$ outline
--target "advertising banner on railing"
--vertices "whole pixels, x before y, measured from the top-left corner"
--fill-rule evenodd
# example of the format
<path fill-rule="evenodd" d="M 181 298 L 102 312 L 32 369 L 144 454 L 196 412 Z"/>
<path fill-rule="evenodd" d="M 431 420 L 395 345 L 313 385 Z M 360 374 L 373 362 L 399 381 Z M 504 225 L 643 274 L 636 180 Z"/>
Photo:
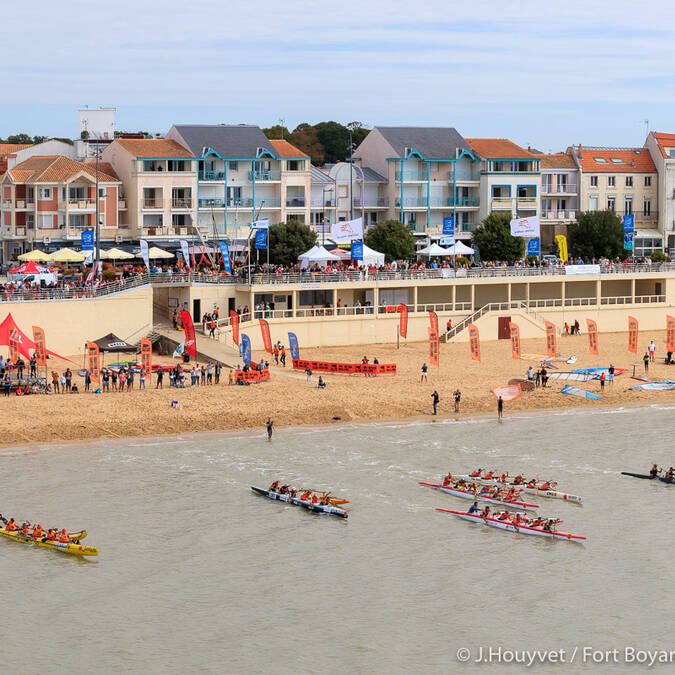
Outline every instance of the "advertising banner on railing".
<path fill-rule="evenodd" d="M 545 321 L 546 338 L 547 356 L 554 358 L 557 356 L 556 329 L 555 324 L 549 321 Z"/>
<path fill-rule="evenodd" d="M 363 221 L 360 217 L 353 220 L 334 223 L 331 227 L 331 239 L 336 243 L 350 243 L 354 240 L 359 240 L 363 239 Z"/>
<path fill-rule="evenodd" d="M 251 362 L 251 344 L 250 339 L 248 335 L 242 333 L 241 338 L 242 348 L 241 352 L 244 363 L 250 366 Z"/>
<path fill-rule="evenodd" d="M 20 354 L 19 334 L 16 329 L 12 329 L 9 333 L 9 355 L 12 363 L 16 364 L 19 358 Z"/>
<path fill-rule="evenodd" d="M 255 242 L 255 249 L 267 249 L 267 243 L 268 229 L 260 229 L 256 231 Z"/>
<path fill-rule="evenodd" d="M 400 304 L 398 307 L 398 311 L 400 314 L 399 333 L 400 337 L 405 338 L 407 337 L 408 315 L 408 307 L 404 304 Z"/>
<path fill-rule="evenodd" d="M 599 355 L 598 344 L 598 334 L 597 325 L 596 321 L 589 319 L 586 320 L 587 326 L 589 348 L 589 352 L 591 355 L 598 356 Z"/>
<path fill-rule="evenodd" d="M 140 245 L 140 249 L 141 255 L 148 270 L 150 269 L 149 254 L 149 249 L 147 241 L 143 239 L 139 240 Z"/>
<path fill-rule="evenodd" d="M 518 325 L 512 322 L 509 322 L 510 336 L 512 355 L 512 359 L 521 359 L 521 347 L 519 327 Z"/>
<path fill-rule="evenodd" d="M 666 329 L 666 348 L 667 352 L 675 352 L 675 318 L 667 314 Z"/>
<path fill-rule="evenodd" d="M 231 309 L 229 313 L 230 317 L 230 322 L 232 329 L 232 334 L 233 342 L 239 347 L 239 316 L 237 312 Z"/>
<path fill-rule="evenodd" d="M 538 215 L 525 218 L 515 218 L 510 221 L 510 232 L 512 236 L 516 236 L 528 238 L 540 237 L 540 223 Z"/>
<path fill-rule="evenodd" d="M 629 336 L 628 347 L 628 351 L 636 355 L 638 344 L 638 320 L 632 316 L 628 316 L 628 328 Z"/>
<path fill-rule="evenodd" d="M 624 250 L 633 251 L 634 246 L 633 242 L 635 229 L 634 224 L 634 214 L 628 214 L 623 216 Z"/>
<path fill-rule="evenodd" d="M 363 244 L 362 240 L 357 242 L 351 242 L 351 260 L 358 260 L 363 261 Z"/>
<path fill-rule="evenodd" d="M 560 234 L 555 237 L 558 245 L 559 253 L 560 260 L 564 263 L 568 261 L 568 249 L 566 236 Z"/>
<path fill-rule="evenodd" d="M 596 264 L 571 264 L 565 266 L 565 274 L 569 276 L 574 275 L 599 275 L 601 271 L 600 265 Z"/>
<path fill-rule="evenodd" d="M 439 366 L 439 334 L 437 328 L 435 331 L 431 326 L 428 330 L 429 340 L 429 357 L 430 365 L 435 366 Z"/>
<path fill-rule="evenodd" d="M 339 374 L 396 374 L 396 364 L 376 364 L 328 362 L 292 359 L 293 369 L 304 370 L 309 367 L 312 371 L 327 372 Z"/>
<path fill-rule="evenodd" d="M 223 266 L 224 270 L 228 275 L 232 275 L 231 262 L 228 244 L 222 241 L 218 241 L 221 252 L 223 261 Z"/>
<path fill-rule="evenodd" d="M 471 355 L 471 359 L 475 361 L 480 361 L 480 346 L 479 331 L 477 327 L 473 324 L 468 324 L 467 328 L 469 335 L 469 340 Z"/>
<path fill-rule="evenodd" d="M 540 256 L 540 240 L 537 236 L 537 238 L 533 238 L 528 241 L 527 246 L 527 256 Z"/>
<path fill-rule="evenodd" d="M 273 353 L 271 339 L 270 330 L 268 322 L 263 319 L 259 319 L 261 330 L 263 343 L 265 352 L 272 354 Z"/>
<path fill-rule="evenodd" d="M 245 372 L 240 370 L 235 372 L 234 377 L 235 383 L 240 382 L 244 382 L 255 383 L 270 379 L 270 370 L 266 368 L 262 370 L 252 370 Z"/>
<path fill-rule="evenodd" d="M 87 359 L 89 374 L 92 383 L 100 383 L 100 357 L 98 345 L 94 342 L 87 342 Z"/>
<path fill-rule="evenodd" d="M 141 367 L 145 372 L 148 383 L 151 379 L 152 371 L 152 344 L 150 340 L 146 338 L 142 338 L 140 342 Z"/>
<path fill-rule="evenodd" d="M 256 230 L 265 230 L 269 229 L 270 223 L 268 218 L 264 218 L 253 222 L 251 225 L 251 229 Z"/>
<path fill-rule="evenodd" d="M 289 332 L 288 334 L 290 350 L 291 350 L 291 358 L 294 360 L 299 359 L 299 347 L 298 340 L 296 334 Z"/>
<path fill-rule="evenodd" d="M 438 335 L 439 332 L 438 319 L 437 313 L 433 311 L 429 311 L 430 326 L 431 330 L 435 331 Z"/>
<path fill-rule="evenodd" d="M 181 322 L 184 328 L 185 336 L 185 349 L 190 356 L 196 357 L 197 353 L 196 348 L 196 342 L 194 326 L 189 312 L 185 310 L 181 310 L 180 314 Z"/>
<path fill-rule="evenodd" d="M 46 367 L 46 342 L 45 333 L 43 329 L 34 325 L 32 328 L 33 334 L 33 340 L 35 344 L 34 354 L 36 359 L 37 365 L 40 367 Z"/>
<path fill-rule="evenodd" d="M 188 269 L 191 269 L 189 249 L 188 241 L 184 240 L 180 240 L 181 251 L 184 259 L 185 264 Z"/>

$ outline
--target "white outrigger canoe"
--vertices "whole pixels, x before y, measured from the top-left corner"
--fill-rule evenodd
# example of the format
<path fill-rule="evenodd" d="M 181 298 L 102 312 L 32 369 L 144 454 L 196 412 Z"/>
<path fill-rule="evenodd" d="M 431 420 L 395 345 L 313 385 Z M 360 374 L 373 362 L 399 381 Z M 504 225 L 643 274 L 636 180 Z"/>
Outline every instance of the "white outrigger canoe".
<path fill-rule="evenodd" d="M 578 542 L 578 543 L 587 539 L 583 536 L 558 531 L 549 531 L 541 528 L 522 525 L 517 526 L 510 522 L 506 521 L 502 521 L 489 517 L 485 518 L 480 515 L 440 508 L 435 510 L 454 515 L 462 519 L 473 522 L 481 522 L 490 527 L 506 530 L 510 532 L 556 539 Z"/>
<path fill-rule="evenodd" d="M 524 493 L 544 497 L 563 500 L 581 504 L 584 499 L 580 496 L 571 494 L 555 490 L 542 490 L 539 488 L 529 488 L 522 484 L 503 483 L 496 479 L 488 479 L 467 475 L 452 476 L 459 480 L 467 480 L 476 482 L 485 485 L 499 485 L 510 488 L 511 487 L 520 490 Z"/>
<path fill-rule="evenodd" d="M 447 486 L 425 482 L 419 482 L 420 485 L 434 489 L 464 499 L 492 504 L 507 508 L 519 510 L 530 510 L 539 509 L 538 505 L 516 500 L 509 500 L 497 499 L 485 496 L 479 496 L 467 491 L 461 490 Z"/>

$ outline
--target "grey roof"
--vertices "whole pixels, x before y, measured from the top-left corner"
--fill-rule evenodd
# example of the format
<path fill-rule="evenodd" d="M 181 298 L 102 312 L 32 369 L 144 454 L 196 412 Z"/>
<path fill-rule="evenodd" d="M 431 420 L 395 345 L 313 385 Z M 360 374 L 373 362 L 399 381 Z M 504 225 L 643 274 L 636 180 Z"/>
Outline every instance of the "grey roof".
<path fill-rule="evenodd" d="M 376 128 L 395 150 L 399 157 L 406 157 L 406 147 L 420 153 L 426 159 L 455 159 L 457 155 L 457 150 L 462 151 L 472 152 L 471 148 L 461 135 L 453 127 L 388 127 L 376 126 Z"/>
<path fill-rule="evenodd" d="M 263 148 L 276 156 L 274 149 L 267 138 L 257 125 L 175 125 L 176 129 L 185 140 L 193 154 L 198 157 L 204 156 L 208 150 L 215 150 L 223 159 L 253 159 L 257 157 L 259 148 Z"/>
<path fill-rule="evenodd" d="M 334 182 L 330 176 L 320 169 L 312 165 L 311 168 L 311 183 L 316 184 L 333 184 Z"/>
<path fill-rule="evenodd" d="M 370 183 L 388 183 L 388 180 L 383 176 L 374 170 L 368 167 L 364 167 L 362 168 L 364 175 L 364 181 Z"/>

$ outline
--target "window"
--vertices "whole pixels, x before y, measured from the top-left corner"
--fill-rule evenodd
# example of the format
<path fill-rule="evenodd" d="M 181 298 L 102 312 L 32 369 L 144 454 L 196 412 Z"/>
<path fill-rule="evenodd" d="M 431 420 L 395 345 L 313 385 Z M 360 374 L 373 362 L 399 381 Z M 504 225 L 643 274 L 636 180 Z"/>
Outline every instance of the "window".
<path fill-rule="evenodd" d="M 181 160 L 168 160 L 168 171 L 173 172 L 184 172 L 189 170 L 188 162 Z"/>
<path fill-rule="evenodd" d="M 597 196 L 593 196 L 589 198 L 589 211 L 597 211 L 598 209 L 598 198 Z"/>
<path fill-rule="evenodd" d="M 633 187 L 633 177 L 631 176 L 626 176 L 625 179 L 625 183 L 626 187 Z"/>
<path fill-rule="evenodd" d="M 303 166 L 303 162 L 298 160 L 289 160 L 286 162 L 287 166 L 287 170 L 290 171 L 298 171 L 302 170 Z"/>
<path fill-rule="evenodd" d="M 69 187 L 69 200 L 71 201 L 86 200 L 85 187 Z"/>
<path fill-rule="evenodd" d="M 35 221 L 34 218 L 34 214 L 26 214 L 26 225 L 27 229 L 34 229 L 34 225 Z"/>
<path fill-rule="evenodd" d="M 438 162 L 431 162 L 430 165 L 430 171 L 433 172 L 438 172 Z"/>
<path fill-rule="evenodd" d="M 61 190 L 61 200 L 64 201 L 65 201 L 66 197 L 66 189 L 64 186 Z"/>
<path fill-rule="evenodd" d="M 608 176 L 608 187 L 615 187 L 616 183 L 616 177 L 614 176 Z"/>
<path fill-rule="evenodd" d="M 241 205 L 241 187 L 227 187 L 227 198 L 229 206 L 234 206 Z"/>
<path fill-rule="evenodd" d="M 625 163 L 623 159 L 617 158 L 611 158 L 611 162 L 614 164 L 623 164 Z"/>
<path fill-rule="evenodd" d="M 238 162 L 236 161 L 229 161 L 228 164 L 228 170 L 233 172 L 237 172 L 238 170 Z"/>
<path fill-rule="evenodd" d="M 594 161 L 599 164 L 607 164 L 607 160 L 605 158 L 599 157 L 594 157 Z"/>
<path fill-rule="evenodd" d="M 644 179 L 644 186 L 647 187 L 651 187 L 651 176 L 645 176 Z"/>
<path fill-rule="evenodd" d="M 644 200 L 643 205 L 643 213 L 645 217 L 651 216 L 651 201 L 649 200 Z"/>
<path fill-rule="evenodd" d="M 557 202 L 557 210 L 560 211 L 565 211 L 566 209 L 566 199 L 558 199 Z"/>
<path fill-rule="evenodd" d="M 345 185 L 340 185 L 338 189 L 338 196 L 341 198 L 347 198 L 347 186 Z"/>
<path fill-rule="evenodd" d="M 162 171 L 163 169 L 162 165 L 151 160 L 143 160 L 143 172 L 147 172 Z"/>
<path fill-rule="evenodd" d="M 671 158 L 675 158 L 675 148 L 670 148 L 668 151 L 668 156 Z"/>
<path fill-rule="evenodd" d="M 99 188 L 99 198 L 103 199 L 104 198 L 106 197 L 106 189 L 104 188 Z"/>
<path fill-rule="evenodd" d="M 590 176 L 590 187 L 598 187 L 598 176 L 596 175 L 592 176 Z"/>
<path fill-rule="evenodd" d="M 51 200 L 52 198 L 52 189 L 50 188 L 40 188 L 39 191 L 39 199 L 44 200 Z"/>
<path fill-rule="evenodd" d="M 632 197 L 626 197 L 624 201 L 624 213 L 625 215 L 629 215 L 633 213 L 633 202 Z"/>
<path fill-rule="evenodd" d="M 497 161 L 492 163 L 493 165 L 493 171 L 498 172 L 504 171 L 503 166 L 503 162 Z"/>
<path fill-rule="evenodd" d="M 613 212 L 615 212 L 616 208 L 615 207 L 615 197 L 608 197 L 607 202 L 607 210 Z"/>
<path fill-rule="evenodd" d="M 53 221 L 54 223 L 53 215 L 47 214 L 38 214 L 38 229 L 53 229 Z"/>
<path fill-rule="evenodd" d="M 86 224 L 85 221 L 85 216 L 82 214 L 78 214 L 74 215 L 69 215 L 69 226 L 72 228 L 84 228 Z"/>

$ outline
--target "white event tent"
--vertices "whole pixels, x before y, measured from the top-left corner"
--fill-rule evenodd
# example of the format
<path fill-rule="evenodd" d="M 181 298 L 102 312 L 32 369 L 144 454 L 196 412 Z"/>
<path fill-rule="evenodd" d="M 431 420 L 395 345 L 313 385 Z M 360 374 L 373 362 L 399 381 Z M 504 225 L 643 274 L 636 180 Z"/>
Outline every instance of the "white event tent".
<path fill-rule="evenodd" d="M 418 251 L 418 255 L 422 255 L 428 257 L 433 257 L 453 255 L 446 249 L 435 243 L 433 243 L 425 248 Z"/>
<path fill-rule="evenodd" d="M 340 261 L 340 257 L 331 253 L 322 246 L 316 245 L 311 249 L 298 257 L 301 267 L 307 267 L 314 264 L 321 266 L 326 266 L 326 263 Z"/>
<path fill-rule="evenodd" d="M 449 255 L 470 255 L 474 254 L 474 249 L 467 246 L 460 241 L 459 240 L 447 249 Z"/>

